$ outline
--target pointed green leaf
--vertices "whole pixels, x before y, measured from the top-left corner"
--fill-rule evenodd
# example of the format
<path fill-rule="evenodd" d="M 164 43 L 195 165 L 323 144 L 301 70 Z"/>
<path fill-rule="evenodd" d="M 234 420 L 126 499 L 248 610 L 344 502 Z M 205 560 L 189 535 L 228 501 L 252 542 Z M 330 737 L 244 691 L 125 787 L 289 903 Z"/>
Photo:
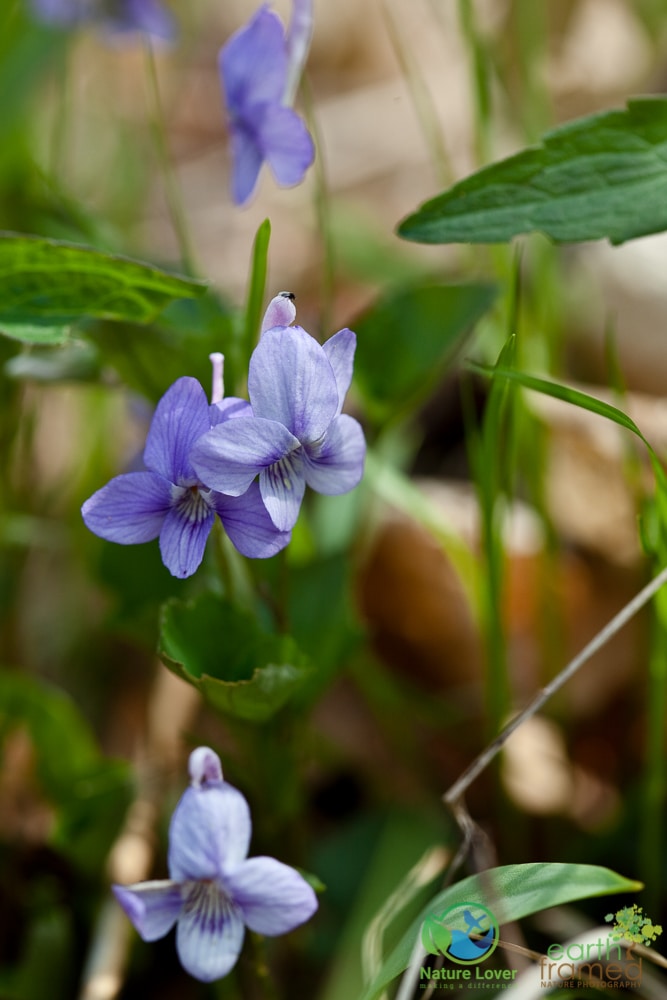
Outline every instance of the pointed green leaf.
<path fill-rule="evenodd" d="M 259 333 L 264 300 L 268 267 L 268 254 L 271 231 L 270 219 L 265 219 L 260 225 L 256 233 L 253 249 L 250 277 L 245 313 L 243 339 L 247 364 Z"/>
<path fill-rule="evenodd" d="M 469 363 L 470 368 L 493 376 L 516 381 L 525 388 L 559 399 L 606 418 L 636 435 L 647 449 L 648 455 L 662 495 L 667 496 L 667 477 L 660 460 L 651 445 L 635 422 L 626 414 L 615 406 L 572 387 L 551 381 L 516 370 L 499 367 L 492 369 Z"/>
<path fill-rule="evenodd" d="M 282 708 L 301 686 L 309 672 L 303 656 L 289 636 L 269 634 L 261 630 L 254 616 L 211 594 L 206 594 L 190 602 L 170 600 L 162 608 L 159 652 L 163 661 L 171 670 L 196 687 L 210 704 L 219 711 L 248 721 L 263 722 Z"/>
<path fill-rule="evenodd" d="M 635 434 L 646 444 L 646 441 L 638 426 L 630 417 L 617 407 L 573 387 L 558 383 L 517 370 L 504 367 L 500 364 L 494 368 L 473 364 L 469 364 L 470 369 L 496 377 L 518 382 L 524 388 L 550 396 L 606 418 Z"/>
<path fill-rule="evenodd" d="M 406 409 L 430 391 L 477 322 L 490 307 L 496 295 L 496 288 L 489 284 L 444 284 L 430 283 L 393 292 L 383 297 L 352 324 L 358 337 L 355 361 L 355 378 L 368 403 L 382 416 L 395 413 L 397 408 Z"/>
<path fill-rule="evenodd" d="M 489 908 L 501 925 L 554 906 L 580 899 L 614 893 L 639 891 L 643 884 L 628 879 L 606 868 L 586 864 L 530 863 L 499 867 L 464 879 L 437 894 L 423 910 L 385 960 L 377 975 L 365 990 L 362 1000 L 375 1000 L 394 978 L 400 975 L 409 965 L 416 942 L 421 938 L 423 923 L 451 906 L 467 902 L 480 904 Z"/>
<path fill-rule="evenodd" d="M 608 238 L 614 244 L 667 229 L 667 100 L 663 98 L 641 98 L 630 101 L 626 109 L 600 113 L 575 120 L 546 134 L 540 146 L 531 148 L 482 169 L 426 203 L 401 223 L 397 233 L 406 239 L 424 243 L 472 242 L 477 243 L 507 242 L 519 234 L 539 231 L 561 243 Z"/>
<path fill-rule="evenodd" d="M 207 287 L 204 283 L 166 272 L 147 264 L 75 244 L 10 233 L 0 234 L 0 331 L 30 343 L 62 343 L 69 324 L 89 318 L 144 323 L 151 322 L 171 301 L 203 295 Z"/>

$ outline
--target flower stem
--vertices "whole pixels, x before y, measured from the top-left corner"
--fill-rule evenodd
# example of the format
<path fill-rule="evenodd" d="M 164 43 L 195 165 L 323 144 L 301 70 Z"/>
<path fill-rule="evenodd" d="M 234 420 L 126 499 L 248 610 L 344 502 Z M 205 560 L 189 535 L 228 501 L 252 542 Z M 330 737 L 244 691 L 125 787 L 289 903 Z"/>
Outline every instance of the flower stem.
<path fill-rule="evenodd" d="M 151 124 L 159 162 L 162 171 L 167 203 L 173 227 L 178 241 L 183 269 L 188 275 L 195 275 L 197 271 L 194 253 L 189 233 L 180 189 L 175 174 L 169 152 L 164 113 L 160 93 L 155 55 L 152 46 L 148 40 L 145 45 L 147 79 L 152 109 L 152 119 Z"/>
<path fill-rule="evenodd" d="M 265 1000 L 279 1000 L 279 995 L 267 964 L 265 953 L 265 939 L 261 936 L 250 932 L 247 936 L 250 962 L 255 975 L 256 980 L 260 987 L 261 995 Z"/>
<path fill-rule="evenodd" d="M 458 11 L 463 35 L 469 52 L 475 113 L 476 143 L 476 151 L 478 162 L 482 165 L 491 159 L 491 86 L 488 54 L 477 25 L 472 0 L 458 0 Z"/>
<path fill-rule="evenodd" d="M 308 125 L 313 137 L 318 152 L 314 164 L 314 204 L 317 220 L 318 230 L 322 239 L 323 256 L 322 265 L 320 323 L 320 338 L 324 337 L 330 328 L 332 320 L 335 285 L 336 263 L 335 241 L 332 225 L 332 206 L 326 171 L 326 165 L 323 153 L 325 146 L 322 140 L 314 107 L 313 95 L 307 77 L 303 75 L 301 88 Z"/>

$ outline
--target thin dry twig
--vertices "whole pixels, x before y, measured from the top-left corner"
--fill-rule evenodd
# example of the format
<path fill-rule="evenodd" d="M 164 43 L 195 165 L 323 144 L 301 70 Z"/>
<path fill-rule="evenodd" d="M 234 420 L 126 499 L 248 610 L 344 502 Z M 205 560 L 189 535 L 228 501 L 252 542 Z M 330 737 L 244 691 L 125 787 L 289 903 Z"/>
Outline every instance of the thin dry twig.
<path fill-rule="evenodd" d="M 643 608 L 667 581 L 667 566 L 626 604 L 557 676 L 537 694 L 527 707 L 518 714 L 468 767 L 443 796 L 444 803 L 453 809 L 469 787 L 500 751 L 510 736 L 528 719 L 538 712 L 549 699 L 600 649 L 619 632 L 638 611 Z M 455 817 L 459 818 L 454 810 Z"/>

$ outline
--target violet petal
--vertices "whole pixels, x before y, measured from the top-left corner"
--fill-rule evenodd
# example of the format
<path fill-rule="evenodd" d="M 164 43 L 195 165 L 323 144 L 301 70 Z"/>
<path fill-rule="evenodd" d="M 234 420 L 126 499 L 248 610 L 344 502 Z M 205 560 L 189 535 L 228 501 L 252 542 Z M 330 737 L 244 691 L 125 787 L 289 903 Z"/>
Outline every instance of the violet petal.
<path fill-rule="evenodd" d="M 299 115 L 290 108 L 282 106 L 275 106 L 267 110 L 258 121 L 258 139 L 265 158 L 280 186 L 291 187 L 300 184 L 315 158 L 315 146 L 306 125 Z"/>
<path fill-rule="evenodd" d="M 207 539 L 214 522 L 214 513 L 207 507 L 207 513 L 195 519 L 188 518 L 181 510 L 171 509 L 164 520 L 160 535 L 160 550 L 163 562 L 172 575 L 181 579 L 191 576 L 198 568 L 202 561 Z"/>
<path fill-rule="evenodd" d="M 263 6 L 248 23 L 232 35 L 221 51 L 219 57 L 219 67 L 225 92 L 228 109 L 232 120 L 246 114 L 246 109 L 251 105 L 278 103 L 282 100 L 287 70 L 287 59 L 285 37 L 282 23 L 278 15 Z"/>
<path fill-rule="evenodd" d="M 249 807 L 243 795 L 234 787 L 224 782 L 187 788 L 173 813 L 170 827 L 168 864 L 171 878 L 179 881 L 216 878 L 226 867 L 233 868 L 246 858 L 250 842 L 251 822 Z"/>
<path fill-rule="evenodd" d="M 236 549 L 243 555 L 250 558 L 267 558 L 274 555 L 288 544 L 291 538 L 290 531 L 279 531 L 271 519 L 263 502 L 258 484 L 253 482 L 243 496 L 233 497 L 215 493 L 215 507 L 221 519 L 226 532 Z"/>
<path fill-rule="evenodd" d="M 334 419 L 322 441 L 315 446 L 310 446 L 304 449 L 304 474 L 306 483 L 313 489 L 323 494 L 334 495 L 348 492 L 358 484 L 363 475 L 366 444 L 362 428 L 354 418 L 344 414 Z"/>
<path fill-rule="evenodd" d="M 191 752 L 188 762 L 188 771 L 191 783 L 195 787 L 200 787 L 204 784 L 220 784 L 223 780 L 221 762 L 217 753 L 207 746 L 199 746 Z"/>
<path fill-rule="evenodd" d="M 331 365 L 335 375 L 339 399 L 337 413 L 340 414 L 345 397 L 349 389 L 352 380 L 354 357 L 356 349 L 356 334 L 348 328 L 343 328 L 331 337 L 321 346 Z"/>
<path fill-rule="evenodd" d="M 302 448 L 287 454 L 278 461 L 260 473 L 259 486 L 264 504 L 275 526 L 281 531 L 288 532 L 293 528 L 298 517 L 305 490 L 305 483 Z"/>
<path fill-rule="evenodd" d="M 237 496 L 243 494 L 260 471 L 276 462 L 300 444 L 281 423 L 271 420 L 242 416 L 217 425 L 201 438 L 192 450 L 191 461 L 201 481 L 214 490 L 228 495 Z"/>
<path fill-rule="evenodd" d="M 210 406 L 209 411 L 210 426 L 214 426 L 227 420 L 242 416 L 252 416 L 252 409 L 249 402 L 243 399 L 236 397 L 225 397 L 218 402 Z"/>
<path fill-rule="evenodd" d="M 171 484 L 158 474 L 151 472 L 133 472 L 117 476 L 85 501 L 81 509 L 83 520 L 90 531 L 102 538 L 121 544 L 135 544 L 151 541 L 159 535 L 170 506 Z"/>
<path fill-rule="evenodd" d="M 189 974 L 205 983 L 224 977 L 237 961 L 243 942 L 245 931 L 244 923 L 238 911 L 227 897 L 219 883 L 213 882 L 194 882 L 185 886 L 186 892 L 182 914 L 178 921 L 176 939 L 177 952 L 182 965 Z"/>
<path fill-rule="evenodd" d="M 147 438 L 143 461 L 149 469 L 162 475 L 173 483 L 186 486 L 197 481 L 189 459 L 189 453 L 196 440 L 210 428 L 209 405 L 204 389 L 196 379 L 189 377 L 180 377 L 167 391 L 158 403 Z"/>
<path fill-rule="evenodd" d="M 126 886 L 114 885 L 112 889 L 117 899 L 143 940 L 154 941 L 166 935 L 176 922 L 181 912 L 183 903 L 179 884 L 171 880 L 154 880 Z"/>
<path fill-rule="evenodd" d="M 338 394 L 334 372 L 321 346 L 301 326 L 273 328 L 263 334 L 250 360 L 248 382 L 249 395 L 255 415 L 284 424 L 300 441 L 314 441 L 323 435 L 336 413 L 338 405 Z"/>
<path fill-rule="evenodd" d="M 249 200 L 255 189 L 264 158 L 255 130 L 244 122 L 232 123 L 230 134 L 232 165 L 231 188 L 233 201 L 238 205 L 243 205 Z"/>
<path fill-rule="evenodd" d="M 246 861 L 226 877 L 225 882 L 232 894 L 235 902 L 242 912 L 245 923 L 252 931 L 269 936 L 276 936 L 290 931 L 310 918 L 319 906 L 313 889 L 296 870 L 272 858 L 266 857 L 255 857 Z"/>
<path fill-rule="evenodd" d="M 288 326 L 292 324 L 296 316 L 296 308 L 294 304 L 295 297 L 293 293 L 287 291 L 283 291 L 274 296 L 270 302 L 265 313 L 262 321 L 261 330 L 262 335 L 268 330 L 278 326 Z"/>

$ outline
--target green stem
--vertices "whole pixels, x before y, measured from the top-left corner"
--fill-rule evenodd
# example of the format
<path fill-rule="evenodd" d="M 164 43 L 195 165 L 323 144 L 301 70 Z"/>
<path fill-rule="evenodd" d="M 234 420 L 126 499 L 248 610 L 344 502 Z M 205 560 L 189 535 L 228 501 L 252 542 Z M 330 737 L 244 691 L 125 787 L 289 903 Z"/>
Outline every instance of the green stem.
<path fill-rule="evenodd" d="M 518 46 L 521 81 L 521 110 L 523 125 L 528 142 L 535 142 L 548 125 L 551 115 L 549 97 L 541 69 L 547 45 L 547 32 L 545 12 L 545 5 L 531 0 L 514 0 L 514 21 Z"/>
<path fill-rule="evenodd" d="M 158 158 L 162 172 L 167 203 L 174 230 L 178 241 L 183 269 L 188 275 L 197 275 L 197 270 L 194 253 L 190 237 L 180 188 L 175 174 L 170 156 L 163 108 L 160 93 L 155 55 L 151 44 L 147 41 L 145 45 L 147 78 L 152 108 L 151 113 L 152 118 L 151 122 Z"/>
<path fill-rule="evenodd" d="M 63 168 L 66 160 L 70 104 L 72 97 L 71 93 L 68 51 L 66 49 L 58 53 L 58 64 L 57 68 L 58 80 L 58 103 L 54 118 L 53 128 L 51 138 L 50 161 L 50 173 L 58 184 L 62 183 Z"/>
<path fill-rule="evenodd" d="M 663 859 L 664 823 L 663 815 L 667 777 L 665 763 L 665 718 L 667 710 L 667 595 L 663 592 L 656 597 L 656 612 L 653 623 L 649 670 L 646 755 L 642 808 L 642 818 L 639 850 L 640 874 L 646 886 L 647 908 L 652 912 L 657 912 L 660 907 Z"/>
<path fill-rule="evenodd" d="M 223 585 L 226 598 L 230 601 L 234 601 L 235 593 L 235 586 L 232 569 L 229 560 L 229 555 L 226 544 L 226 536 L 221 524 L 216 519 L 216 523 L 214 527 L 215 541 L 215 551 L 216 561 L 220 579 Z"/>
<path fill-rule="evenodd" d="M 317 151 L 314 165 L 315 191 L 314 201 L 319 233 L 321 237 L 324 255 L 323 260 L 320 319 L 320 336 L 324 337 L 330 329 L 332 321 L 335 280 L 335 248 L 332 225 L 332 209 L 324 159 L 322 153 L 324 146 L 321 138 L 315 113 L 312 93 L 307 79 L 304 74 L 301 89 L 305 106 L 308 125 L 312 133 Z"/>
<path fill-rule="evenodd" d="M 412 100 L 413 107 L 431 156 L 438 181 L 444 188 L 452 184 L 455 176 L 443 139 L 439 118 L 431 95 L 419 70 L 417 63 L 403 42 L 403 35 L 386 0 L 383 5 L 383 11 L 393 49 L 400 66 Z"/>
<path fill-rule="evenodd" d="M 247 935 L 250 963 L 263 1000 L 279 1000 L 279 995 L 266 960 L 266 942 L 264 938 L 251 932 Z"/>
<path fill-rule="evenodd" d="M 271 226 L 270 221 L 267 217 L 258 227 L 253 244 L 250 277 L 245 308 L 242 347 L 244 367 L 247 367 L 258 336 L 264 305 L 268 267 L 268 256 L 271 233 Z"/>
<path fill-rule="evenodd" d="M 459 19 L 472 63 L 472 79 L 475 114 L 475 133 L 477 157 L 480 164 L 487 163 L 491 157 L 491 96 L 487 54 L 477 27 L 472 0 L 458 0 Z"/>

